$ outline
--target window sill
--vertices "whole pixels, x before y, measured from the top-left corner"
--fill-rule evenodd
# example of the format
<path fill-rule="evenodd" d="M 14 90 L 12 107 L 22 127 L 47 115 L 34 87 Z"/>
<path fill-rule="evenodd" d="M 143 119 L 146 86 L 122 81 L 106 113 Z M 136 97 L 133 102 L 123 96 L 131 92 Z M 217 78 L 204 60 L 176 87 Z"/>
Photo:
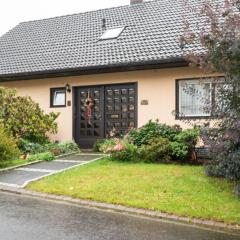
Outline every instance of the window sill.
<path fill-rule="evenodd" d="M 67 106 L 65 105 L 61 105 L 57 106 L 50 106 L 50 108 L 65 108 Z"/>
<path fill-rule="evenodd" d="M 195 120 L 199 119 L 203 120 L 216 119 L 212 116 L 176 116 L 175 119 L 178 120 Z"/>

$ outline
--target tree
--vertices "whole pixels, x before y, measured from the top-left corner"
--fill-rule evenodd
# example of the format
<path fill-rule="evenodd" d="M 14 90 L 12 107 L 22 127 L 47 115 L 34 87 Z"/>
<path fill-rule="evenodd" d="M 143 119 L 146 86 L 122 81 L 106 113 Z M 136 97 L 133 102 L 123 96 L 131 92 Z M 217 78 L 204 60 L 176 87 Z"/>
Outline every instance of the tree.
<path fill-rule="evenodd" d="M 202 137 L 205 142 L 210 148 L 212 160 L 205 170 L 210 175 L 225 177 L 234 180 L 240 180 L 240 1 L 234 0 L 229 0 L 219 1 L 209 0 L 203 2 L 200 6 L 194 8 L 189 4 L 185 2 L 185 7 L 190 8 L 199 16 L 200 21 L 194 24 L 187 22 L 185 25 L 185 30 L 183 35 L 180 39 L 181 43 L 186 59 L 206 72 L 217 73 L 223 73 L 225 78 L 215 78 L 213 83 L 215 87 L 215 103 L 211 108 L 212 116 L 217 120 L 212 127 L 209 121 L 202 129 Z M 197 46 L 201 46 L 201 50 L 199 54 L 191 50 L 190 46 Z"/>
<path fill-rule="evenodd" d="M 30 97 L 25 97 L 17 96 L 15 89 L 0 88 L 0 121 L 3 125 L 5 129 L 9 134 L 17 139 L 17 140 L 24 139 L 35 142 L 42 143 L 48 140 L 47 133 L 53 133 L 53 134 L 57 132 L 57 124 L 55 121 L 59 114 L 52 112 L 48 114 L 45 114 L 38 104 L 33 101 Z"/>

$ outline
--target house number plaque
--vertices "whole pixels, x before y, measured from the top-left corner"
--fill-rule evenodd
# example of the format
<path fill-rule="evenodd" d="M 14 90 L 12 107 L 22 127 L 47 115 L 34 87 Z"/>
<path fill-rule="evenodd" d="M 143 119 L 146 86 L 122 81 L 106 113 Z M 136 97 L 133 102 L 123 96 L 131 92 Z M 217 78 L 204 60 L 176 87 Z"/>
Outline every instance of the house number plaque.
<path fill-rule="evenodd" d="M 141 100 L 141 105 L 149 105 L 149 101 L 147 100 Z"/>

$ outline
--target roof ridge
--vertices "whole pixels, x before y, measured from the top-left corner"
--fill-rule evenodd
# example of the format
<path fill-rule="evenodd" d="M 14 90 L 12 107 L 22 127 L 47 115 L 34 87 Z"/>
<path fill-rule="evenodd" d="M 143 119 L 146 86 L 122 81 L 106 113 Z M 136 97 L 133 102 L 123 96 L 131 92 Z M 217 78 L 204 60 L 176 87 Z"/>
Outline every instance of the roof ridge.
<path fill-rule="evenodd" d="M 53 17 L 48 17 L 40 19 L 25 21 L 20 22 L 19 24 L 29 23 L 34 22 L 42 21 L 46 20 L 55 19 L 59 18 L 72 16 L 85 14 L 90 13 L 92 13 L 105 10 L 111 10 L 119 8 L 130 7 L 134 7 L 136 6 L 132 6 L 129 4 L 127 5 L 123 5 L 117 6 L 106 8 L 99 9 L 86 11 L 84 12 L 75 13 L 71 14 L 61 15 Z M 162 1 L 160 0 L 144 0 L 144 2 L 142 3 L 137 3 L 142 5 L 154 2 Z"/>

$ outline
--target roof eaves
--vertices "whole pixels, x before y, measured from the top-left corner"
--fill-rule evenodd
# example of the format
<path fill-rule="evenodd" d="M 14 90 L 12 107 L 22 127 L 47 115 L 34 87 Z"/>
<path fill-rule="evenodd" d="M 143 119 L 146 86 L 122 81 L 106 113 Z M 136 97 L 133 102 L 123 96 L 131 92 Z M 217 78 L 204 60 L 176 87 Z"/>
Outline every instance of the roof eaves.
<path fill-rule="evenodd" d="M 0 74 L 0 82 L 20 80 L 51 78 L 69 76 L 86 75 L 102 73 L 118 72 L 131 71 L 151 69 L 166 68 L 179 67 L 188 66 L 188 62 L 183 58 L 179 57 L 177 58 L 173 58 L 157 60 L 149 61 L 140 61 L 133 63 L 127 63 L 115 64 L 107 65 L 93 66 L 78 68 L 71 68 L 50 70 L 31 72 L 25 72 L 13 74 Z"/>

